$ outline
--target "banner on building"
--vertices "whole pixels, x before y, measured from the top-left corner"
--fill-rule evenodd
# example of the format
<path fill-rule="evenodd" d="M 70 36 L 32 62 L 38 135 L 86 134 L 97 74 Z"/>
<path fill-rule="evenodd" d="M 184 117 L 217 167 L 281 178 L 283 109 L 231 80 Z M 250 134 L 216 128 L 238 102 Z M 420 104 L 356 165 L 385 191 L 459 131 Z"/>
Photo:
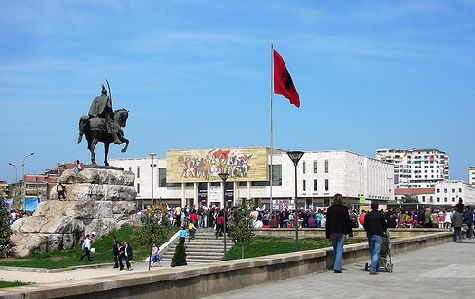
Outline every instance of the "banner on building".
<path fill-rule="evenodd" d="M 206 205 L 208 197 L 208 194 L 207 183 L 198 183 L 198 194 L 199 200 L 200 202 L 205 204 Z"/>
<path fill-rule="evenodd" d="M 30 212 L 34 211 L 37 207 L 39 203 L 40 199 L 36 198 L 25 198 L 24 201 L 23 210 L 26 211 Z"/>
<path fill-rule="evenodd" d="M 219 173 L 229 173 L 228 181 L 269 181 L 269 168 L 268 157 L 269 149 L 265 147 L 257 147 L 255 148 L 245 148 L 231 149 L 227 148 L 213 149 L 179 150 L 173 150 L 167 151 L 167 182 L 171 183 L 192 182 L 220 182 Z"/>
<path fill-rule="evenodd" d="M 288 209 L 290 210 L 295 208 L 294 200 L 283 199 L 281 200 L 278 199 L 274 200 L 273 198 L 272 202 L 273 210 L 281 210 Z"/>
<path fill-rule="evenodd" d="M 232 202 L 234 199 L 234 184 L 231 182 L 226 182 L 225 185 L 225 191 L 224 196 L 225 202 Z"/>
<path fill-rule="evenodd" d="M 210 202 L 221 202 L 222 190 L 221 186 L 210 186 L 209 198 Z"/>
<path fill-rule="evenodd" d="M 366 198 L 364 196 L 360 196 L 359 201 L 360 204 L 364 204 L 366 202 Z"/>

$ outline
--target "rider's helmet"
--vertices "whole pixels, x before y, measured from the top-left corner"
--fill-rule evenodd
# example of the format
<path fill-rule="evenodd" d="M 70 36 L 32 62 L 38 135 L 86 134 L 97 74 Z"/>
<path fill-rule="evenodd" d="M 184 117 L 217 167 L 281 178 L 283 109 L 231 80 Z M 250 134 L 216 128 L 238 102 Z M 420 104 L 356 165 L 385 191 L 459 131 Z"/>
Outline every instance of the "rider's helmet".
<path fill-rule="evenodd" d="M 101 96 L 102 95 L 108 96 L 107 95 L 107 90 L 106 90 L 104 85 L 102 84 Z"/>

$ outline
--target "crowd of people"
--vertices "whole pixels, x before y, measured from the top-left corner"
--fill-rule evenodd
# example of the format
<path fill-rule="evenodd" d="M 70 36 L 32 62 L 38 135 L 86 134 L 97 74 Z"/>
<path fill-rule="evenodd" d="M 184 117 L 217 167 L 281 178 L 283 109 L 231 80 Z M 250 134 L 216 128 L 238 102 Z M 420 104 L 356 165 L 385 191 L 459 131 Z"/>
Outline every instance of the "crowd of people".
<path fill-rule="evenodd" d="M 28 217 L 32 215 L 34 213 L 30 211 L 26 211 L 19 209 L 12 209 L 9 214 L 9 224 L 11 225 L 17 220 L 24 217 Z"/>
<path fill-rule="evenodd" d="M 431 228 L 448 229 L 453 232 L 455 228 L 453 223 L 454 213 L 457 209 L 463 217 L 462 224 L 463 229 L 470 238 L 474 236 L 473 223 L 475 209 L 465 206 L 461 202 L 452 208 L 435 208 L 415 209 L 393 208 L 379 210 L 383 215 L 388 228 Z M 214 228 L 217 237 L 222 236 L 225 230 L 229 231 L 233 224 L 233 208 L 221 209 L 215 206 L 190 207 L 185 205 L 184 207 L 169 208 L 166 217 L 167 224 L 171 226 L 184 227 L 189 231 L 188 236 L 193 239 L 197 228 Z M 324 207 L 315 208 L 309 207 L 296 210 L 287 208 L 280 210 L 271 210 L 263 208 L 254 208 L 250 214 L 255 229 L 276 228 L 293 228 L 295 224 L 295 218 L 299 228 L 326 228 L 328 208 Z M 352 228 L 363 228 L 364 218 L 370 207 L 357 209 L 347 208 Z M 140 213 L 143 222 L 147 221 L 147 213 L 145 209 Z M 223 218 L 226 213 L 226 220 Z"/>

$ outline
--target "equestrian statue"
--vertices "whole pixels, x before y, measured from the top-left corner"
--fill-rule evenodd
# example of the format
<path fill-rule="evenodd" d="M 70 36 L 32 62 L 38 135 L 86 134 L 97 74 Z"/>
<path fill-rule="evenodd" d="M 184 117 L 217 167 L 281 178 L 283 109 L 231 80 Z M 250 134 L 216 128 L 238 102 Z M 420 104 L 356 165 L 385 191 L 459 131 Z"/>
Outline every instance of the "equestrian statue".
<path fill-rule="evenodd" d="M 112 106 L 112 95 L 111 95 L 109 82 L 106 80 L 107 85 L 109 92 L 109 96 L 103 84 L 102 85 L 101 95 L 94 98 L 87 115 L 80 117 L 79 124 L 79 134 L 77 142 L 79 144 L 82 140 L 84 134 L 91 154 L 91 161 L 94 166 L 95 164 L 95 146 L 100 142 L 104 143 L 104 147 L 105 157 L 104 162 L 105 166 L 109 166 L 107 158 L 110 143 L 121 144 L 125 143 L 125 147 L 120 151 L 124 153 L 128 149 L 129 140 L 124 137 L 124 133 L 122 129 L 126 126 L 126 122 L 128 117 L 128 110 L 124 109 L 120 109 L 113 111 Z"/>

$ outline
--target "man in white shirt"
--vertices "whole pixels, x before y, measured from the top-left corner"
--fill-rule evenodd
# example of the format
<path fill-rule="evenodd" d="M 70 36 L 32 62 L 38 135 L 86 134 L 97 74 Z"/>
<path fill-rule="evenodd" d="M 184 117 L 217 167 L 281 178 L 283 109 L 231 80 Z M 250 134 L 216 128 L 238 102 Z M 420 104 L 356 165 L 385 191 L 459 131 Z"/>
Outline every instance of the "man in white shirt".
<path fill-rule="evenodd" d="M 80 259 L 82 261 L 86 256 L 89 262 L 90 261 L 92 260 L 90 256 L 91 244 L 91 240 L 89 235 L 86 235 L 85 239 L 82 244 L 82 248 L 84 251 L 84 252 Z"/>

